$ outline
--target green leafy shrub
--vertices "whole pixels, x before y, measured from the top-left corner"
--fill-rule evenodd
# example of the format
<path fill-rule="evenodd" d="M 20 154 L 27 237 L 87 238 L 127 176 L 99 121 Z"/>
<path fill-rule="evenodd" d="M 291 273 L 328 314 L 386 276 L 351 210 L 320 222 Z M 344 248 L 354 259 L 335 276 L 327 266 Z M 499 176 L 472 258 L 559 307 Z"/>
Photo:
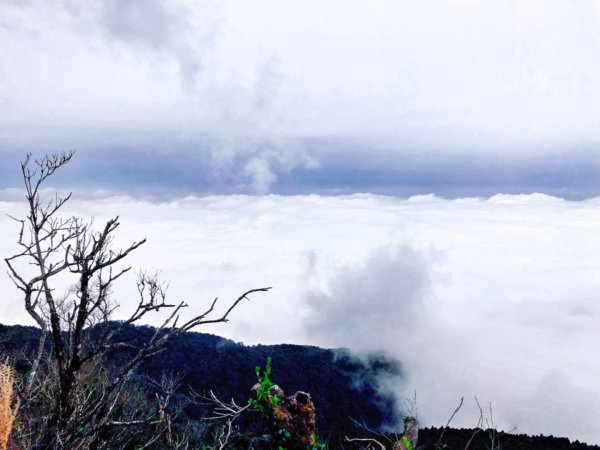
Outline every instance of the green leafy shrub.
<path fill-rule="evenodd" d="M 266 418 L 270 420 L 273 418 L 273 412 L 280 400 L 279 396 L 271 393 L 275 385 L 273 383 L 271 379 L 271 366 L 272 358 L 268 355 L 265 370 L 262 374 L 260 366 L 256 366 L 255 371 L 258 380 L 258 384 L 256 388 L 256 394 L 255 398 L 251 398 L 247 401 L 254 409 L 256 411 L 261 413 Z"/>
<path fill-rule="evenodd" d="M 255 396 L 249 399 L 248 402 L 256 412 L 259 412 L 265 420 L 269 429 L 269 439 L 272 443 L 273 449 L 280 450 L 287 450 L 289 445 L 296 449 L 298 444 L 293 443 L 294 440 L 291 431 L 281 426 L 281 422 L 278 423 L 278 412 L 280 416 L 282 411 L 278 407 L 282 399 L 279 395 L 283 395 L 282 391 L 273 382 L 271 378 L 271 370 L 272 358 L 268 356 L 264 372 L 259 365 L 255 369 L 258 382 L 254 388 L 255 392 Z M 325 442 L 321 441 L 317 434 L 311 435 L 310 444 L 306 445 L 306 450 L 326 450 L 327 446 Z"/>

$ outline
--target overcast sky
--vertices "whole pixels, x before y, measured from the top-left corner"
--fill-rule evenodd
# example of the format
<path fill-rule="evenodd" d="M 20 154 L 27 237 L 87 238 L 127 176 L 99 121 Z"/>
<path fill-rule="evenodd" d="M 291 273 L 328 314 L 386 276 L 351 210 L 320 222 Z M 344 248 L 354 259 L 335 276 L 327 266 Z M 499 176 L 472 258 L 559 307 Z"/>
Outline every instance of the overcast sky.
<path fill-rule="evenodd" d="M 419 412 L 425 424 L 444 424 L 463 394 L 469 403 L 455 424 L 474 427 L 477 417 L 472 396 L 493 404 L 494 417 L 504 429 L 559 435 L 600 443 L 600 434 L 592 418 L 600 416 L 600 360 L 595 352 L 600 342 L 600 151 L 600 3 L 593 1 L 347 1 L 98 1 L 0 1 L 0 213 L 24 215 L 17 166 L 25 153 L 77 149 L 75 159 L 51 180 L 54 187 L 75 191 L 67 212 L 101 221 L 119 213 L 123 224 L 118 245 L 147 236 L 150 242 L 131 257 L 133 267 L 161 268 L 173 298 L 190 300 L 190 315 L 216 295 L 225 300 L 253 287 L 274 286 L 273 291 L 245 304 L 227 327 L 208 330 L 247 343 L 289 342 L 348 347 L 358 352 L 385 350 L 402 362 L 405 372 L 402 383 L 389 386 L 401 400 L 417 390 Z M 16 290 L 2 274 L 2 323 L 29 323 Z M 135 289 L 130 278 L 116 289 L 125 309 Z M 16 237 L 15 223 L 1 215 L 0 234 Z M 0 241 L 2 258 L 16 251 L 10 238 Z"/>
<path fill-rule="evenodd" d="M 175 190 L 188 193 L 227 192 L 329 193 L 375 191 L 402 195 L 433 192 L 449 197 L 542 191 L 568 198 L 585 198 L 599 194 L 597 173 L 600 105 L 600 7 L 596 1 L 386 1 L 366 2 L 339 0 L 294 2 L 280 1 L 95 1 L 0 1 L 0 144 L 3 152 L 71 148 L 80 150 L 81 178 L 86 179 L 107 153 L 126 155 L 133 170 L 112 158 L 103 165 L 111 170 L 111 180 L 99 180 L 103 188 L 146 189 L 150 185 L 165 195 Z M 158 170 L 163 177 L 152 184 Z"/>

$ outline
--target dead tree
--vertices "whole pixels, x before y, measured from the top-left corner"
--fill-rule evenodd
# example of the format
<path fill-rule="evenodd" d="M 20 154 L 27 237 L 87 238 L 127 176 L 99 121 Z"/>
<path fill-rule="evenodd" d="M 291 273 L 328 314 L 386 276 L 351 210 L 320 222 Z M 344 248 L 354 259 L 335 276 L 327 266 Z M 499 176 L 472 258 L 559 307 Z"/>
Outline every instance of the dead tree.
<path fill-rule="evenodd" d="M 51 341 L 52 352 L 50 357 L 52 376 L 45 378 L 50 384 L 52 404 L 37 433 L 36 447 L 47 449 L 75 449 L 92 447 L 107 429 L 117 429 L 157 423 L 161 420 L 160 414 L 123 420 L 115 417 L 114 410 L 125 387 L 133 372 L 143 361 L 165 349 L 165 345 L 175 337 L 204 324 L 227 322 L 231 312 L 253 292 L 266 291 L 270 288 L 251 289 L 232 302 L 222 315 L 215 314 L 216 298 L 203 313 L 180 324 L 180 311 L 188 305 L 184 302 L 168 303 L 165 287 L 154 274 L 139 273 L 137 285 L 139 295 L 134 313 L 114 326 L 101 327 L 100 335 L 89 338 L 89 329 L 109 322 L 118 305 L 111 296 L 113 283 L 129 271 L 129 267 L 117 269 L 117 264 L 147 241 L 143 239 L 116 250 L 112 245 L 113 237 L 119 225 L 118 217 L 111 219 L 99 230 L 94 230 L 91 223 L 76 217 L 61 218 L 58 213 L 72 195 L 61 196 L 57 193 L 49 198 L 42 191 L 47 179 L 73 158 L 73 151 L 34 159 L 29 154 L 21 164 L 28 215 L 23 219 L 12 218 L 20 224 L 18 238 L 19 252 L 5 259 L 10 277 L 23 296 L 25 308 L 42 331 L 37 351 L 20 392 L 23 404 L 32 398 L 38 386 L 37 379 L 44 353 L 46 338 Z M 148 342 L 108 379 L 92 390 L 82 387 L 85 374 L 98 370 L 106 353 L 125 345 L 119 338 L 120 333 L 131 324 L 140 323 L 149 312 L 167 311 L 164 321 Z M 57 286 L 66 282 L 72 287 L 60 295 Z"/>

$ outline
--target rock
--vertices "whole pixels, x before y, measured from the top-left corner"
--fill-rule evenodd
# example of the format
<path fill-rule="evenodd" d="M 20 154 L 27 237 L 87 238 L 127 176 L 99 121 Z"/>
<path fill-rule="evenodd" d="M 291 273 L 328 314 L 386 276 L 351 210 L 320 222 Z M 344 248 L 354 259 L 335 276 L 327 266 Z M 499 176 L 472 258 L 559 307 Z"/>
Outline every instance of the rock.
<path fill-rule="evenodd" d="M 315 408 L 309 393 L 298 391 L 294 395 L 282 398 L 278 404 L 274 407 L 274 418 L 279 433 L 287 436 L 285 443 L 285 448 L 289 450 L 305 450 L 307 446 L 314 444 L 316 431 L 315 416 Z"/>
<path fill-rule="evenodd" d="M 419 426 L 419 421 L 415 418 L 409 417 L 405 419 L 405 423 L 404 432 L 400 440 L 396 442 L 393 448 L 395 450 L 415 450 L 417 446 Z"/>

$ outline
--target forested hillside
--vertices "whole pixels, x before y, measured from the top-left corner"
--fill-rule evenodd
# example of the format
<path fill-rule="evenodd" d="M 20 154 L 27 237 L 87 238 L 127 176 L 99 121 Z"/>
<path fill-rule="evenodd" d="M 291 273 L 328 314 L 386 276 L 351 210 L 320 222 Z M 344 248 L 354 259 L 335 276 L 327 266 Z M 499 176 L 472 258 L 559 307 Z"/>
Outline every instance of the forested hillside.
<path fill-rule="evenodd" d="M 347 350 L 331 350 L 308 346 L 292 345 L 267 345 L 247 346 L 214 335 L 191 332 L 174 339 L 166 349 L 143 364 L 135 374 L 134 382 L 149 399 L 154 398 L 156 388 L 149 379 L 159 380 L 163 374 L 183 376 L 178 395 L 180 401 L 193 392 L 207 395 L 211 389 L 224 402 L 234 398 L 238 404 L 246 404 L 256 381 L 255 366 L 264 366 L 268 356 L 272 356 L 273 366 L 272 379 L 287 393 L 292 394 L 299 390 L 309 392 L 316 406 L 316 418 L 319 435 L 331 439 L 365 432 L 357 428 L 355 420 L 375 430 L 397 426 L 400 412 L 392 394 L 381 390 L 380 380 L 402 376 L 400 363 L 381 355 L 371 355 L 363 360 L 354 357 Z M 39 331 L 32 327 L 0 325 L 0 351 L 14 355 L 23 350 L 31 353 L 37 346 Z M 155 330 L 146 326 L 129 326 L 119 338 L 132 346 L 108 354 L 106 364 L 109 368 L 123 364 L 151 337 Z M 177 419 L 180 425 L 199 420 L 209 414 L 210 405 L 186 402 L 183 414 Z M 25 368 L 25 357 L 15 368 Z"/>

